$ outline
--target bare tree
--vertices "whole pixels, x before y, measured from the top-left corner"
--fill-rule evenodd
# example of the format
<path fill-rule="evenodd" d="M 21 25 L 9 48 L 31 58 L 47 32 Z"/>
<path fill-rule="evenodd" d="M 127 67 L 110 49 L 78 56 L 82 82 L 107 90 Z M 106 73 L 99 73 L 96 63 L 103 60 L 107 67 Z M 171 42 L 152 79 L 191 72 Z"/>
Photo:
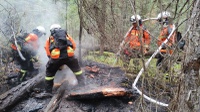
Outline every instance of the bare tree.
<path fill-rule="evenodd" d="M 177 112 L 190 112 L 188 111 L 195 112 L 199 112 L 200 108 L 200 73 L 199 75 L 200 67 L 200 39 L 199 41 L 200 33 L 200 24 L 199 20 L 200 16 L 200 0 L 196 0 L 193 5 L 193 8 L 192 13 L 190 17 L 189 22 L 187 29 L 186 35 L 184 36 L 188 39 L 187 43 L 185 59 L 183 63 L 184 66 L 180 81 L 181 82 L 177 91 L 177 93 L 176 100 L 173 102 L 172 109 L 173 110 Z"/>

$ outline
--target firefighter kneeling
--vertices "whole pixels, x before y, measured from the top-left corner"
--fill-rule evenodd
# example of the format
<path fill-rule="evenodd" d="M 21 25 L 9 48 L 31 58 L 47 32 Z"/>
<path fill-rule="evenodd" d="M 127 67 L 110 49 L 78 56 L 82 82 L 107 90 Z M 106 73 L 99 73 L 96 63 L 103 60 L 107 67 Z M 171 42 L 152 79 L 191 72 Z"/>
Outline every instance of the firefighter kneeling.
<path fill-rule="evenodd" d="M 141 19 L 140 15 L 133 15 L 130 19 L 131 22 L 133 26 L 132 27 L 131 31 L 130 31 L 125 39 L 125 42 L 123 54 L 124 67 L 127 72 L 129 64 L 129 63 L 132 57 L 133 58 L 134 72 L 137 73 L 139 69 L 139 60 L 136 58 L 141 58 L 142 56 L 141 49 L 141 45 L 143 45 L 142 50 L 143 54 L 146 54 L 148 52 L 151 39 L 149 34 L 147 30 L 143 27 L 142 23 L 142 19 Z M 137 21 L 138 19 L 139 25 L 138 27 Z M 140 37 L 141 35 L 141 39 L 140 41 Z"/>
<path fill-rule="evenodd" d="M 45 46 L 46 53 L 49 58 L 49 60 L 47 63 L 46 68 L 45 87 L 46 92 L 51 93 L 52 93 L 52 90 L 54 82 L 54 77 L 56 73 L 60 68 L 61 66 L 66 65 L 71 69 L 74 74 L 75 74 L 78 81 L 79 85 L 84 85 L 85 83 L 85 78 L 78 62 L 77 58 L 75 58 L 74 53 L 75 48 L 76 50 L 76 45 L 74 41 L 70 35 L 68 35 L 66 31 L 60 28 L 62 27 L 58 24 L 52 24 L 50 28 L 51 35 L 50 36 L 47 40 Z"/>

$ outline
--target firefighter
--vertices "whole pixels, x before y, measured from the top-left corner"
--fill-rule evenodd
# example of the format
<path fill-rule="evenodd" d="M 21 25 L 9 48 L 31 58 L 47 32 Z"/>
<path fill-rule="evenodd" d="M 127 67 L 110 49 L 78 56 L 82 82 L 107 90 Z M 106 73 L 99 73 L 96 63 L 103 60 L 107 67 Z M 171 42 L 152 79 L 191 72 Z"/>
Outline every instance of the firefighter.
<path fill-rule="evenodd" d="M 176 37 L 176 32 L 174 32 L 168 41 L 165 45 L 162 44 L 167 38 L 170 34 L 173 28 L 173 26 L 171 22 L 171 14 L 169 12 L 165 11 L 164 11 L 160 13 L 159 13 L 157 17 L 157 21 L 162 25 L 162 29 L 161 30 L 157 41 L 157 45 L 160 46 L 162 45 L 162 49 L 160 50 L 160 54 L 159 52 L 157 59 L 158 57 L 156 64 L 156 66 L 160 66 L 162 61 L 164 60 L 164 55 L 168 54 L 171 55 L 173 51 L 172 48 L 176 41 L 175 35 Z"/>
<path fill-rule="evenodd" d="M 140 16 L 141 15 L 133 15 L 132 17 L 131 15 L 130 22 L 131 22 L 133 26 L 131 30 L 128 34 L 126 38 L 125 39 L 125 44 L 123 53 L 123 57 L 125 62 L 124 65 L 125 69 L 127 69 L 131 58 L 136 58 L 134 59 L 133 60 L 133 65 L 137 68 L 139 64 L 139 60 L 135 59 L 141 57 L 142 52 L 144 54 L 145 54 L 149 51 L 149 47 L 151 39 L 149 34 L 145 28 L 144 28 L 142 24 L 142 20 Z M 143 45 L 143 47 L 140 46 Z M 141 36 L 141 40 L 140 38 Z"/>
<path fill-rule="evenodd" d="M 17 48 L 14 41 L 14 36 L 11 40 L 11 47 L 14 58 L 19 65 L 20 65 L 20 69 L 18 75 L 17 73 L 18 81 L 19 83 L 23 81 L 24 81 L 26 76 L 31 75 L 34 73 L 38 72 L 38 70 L 34 68 L 33 62 L 33 58 L 36 62 L 36 59 L 33 57 L 36 57 L 37 51 L 39 47 L 39 45 L 38 38 L 39 38 L 46 34 L 45 32 L 45 28 L 43 26 L 39 26 L 34 29 L 33 29 L 31 33 L 26 33 L 20 34 L 16 36 L 16 39 L 18 46 Z M 24 61 L 22 58 L 19 54 L 17 50 L 17 49 L 18 48 L 19 49 L 22 54 L 22 55 L 25 59 Z"/>
<path fill-rule="evenodd" d="M 77 59 L 74 55 L 74 52 L 76 48 L 76 45 L 72 37 L 66 33 L 66 31 L 62 29 L 60 25 L 58 24 L 52 24 L 50 28 L 51 35 L 50 36 L 47 40 L 45 46 L 46 53 L 49 58 L 49 59 L 46 66 L 46 70 L 45 85 L 45 91 L 48 93 L 52 93 L 52 90 L 54 82 L 54 77 L 56 73 L 63 65 L 67 65 L 72 71 L 75 75 L 78 81 L 79 86 L 80 85 L 84 85 L 85 83 L 85 79 L 83 75 L 83 71 L 82 71 Z"/>

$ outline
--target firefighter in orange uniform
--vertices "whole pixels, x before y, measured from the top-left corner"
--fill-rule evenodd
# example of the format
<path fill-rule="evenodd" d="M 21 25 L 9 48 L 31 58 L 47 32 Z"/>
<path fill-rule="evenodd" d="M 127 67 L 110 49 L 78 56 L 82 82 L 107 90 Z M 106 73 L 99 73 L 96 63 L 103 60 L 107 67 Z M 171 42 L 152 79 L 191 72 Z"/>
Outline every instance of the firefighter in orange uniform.
<path fill-rule="evenodd" d="M 22 59 L 19 54 L 17 50 L 17 48 L 14 42 L 14 36 L 11 41 L 11 46 L 14 58 L 18 64 L 19 64 L 21 69 L 19 71 L 18 77 L 18 81 L 20 82 L 24 81 L 28 73 L 28 75 L 32 75 L 33 72 L 38 72 L 38 70 L 34 68 L 33 62 L 32 58 L 36 56 L 38 48 L 39 48 L 38 38 L 43 37 L 41 36 L 45 35 L 45 31 L 44 27 L 40 26 L 38 26 L 30 33 L 26 33 L 18 35 L 17 35 L 16 39 L 18 46 L 18 48 L 22 54 L 24 56 L 25 60 Z"/>
<path fill-rule="evenodd" d="M 54 82 L 54 77 L 56 73 L 63 65 L 67 65 L 72 71 L 75 75 L 78 81 L 79 85 L 84 85 L 85 83 L 85 79 L 83 75 L 83 73 L 80 66 L 79 65 L 77 58 L 75 58 L 74 54 L 75 48 L 76 50 L 76 45 L 74 41 L 71 36 L 67 34 L 65 30 L 61 29 L 61 26 L 58 24 L 52 24 L 50 28 L 51 35 L 47 40 L 45 46 L 46 53 L 49 58 L 49 60 L 47 63 L 46 68 L 45 87 L 45 91 L 48 93 L 52 93 L 52 90 Z"/>
<path fill-rule="evenodd" d="M 160 46 L 162 45 L 162 49 L 160 50 L 160 54 L 158 54 L 156 65 L 156 66 L 160 66 L 161 62 L 163 61 L 165 53 L 166 54 L 170 54 L 170 56 L 173 52 L 172 48 L 176 41 L 176 32 L 174 32 L 166 44 L 166 45 L 161 44 L 167 39 L 167 38 L 170 34 L 173 28 L 173 25 L 171 24 L 170 23 L 171 16 L 169 12 L 165 11 L 160 13 L 159 13 L 157 17 L 157 21 L 161 24 L 162 24 L 163 28 L 161 29 L 160 34 L 158 38 L 157 45 Z"/>
<path fill-rule="evenodd" d="M 137 58 L 141 57 L 141 55 L 143 51 L 143 53 L 144 54 L 145 54 L 149 51 L 149 47 L 151 39 L 149 34 L 145 28 L 144 28 L 142 24 L 142 20 L 140 16 L 138 15 L 133 15 L 130 20 L 133 26 L 132 30 L 129 33 L 125 39 L 125 45 L 124 49 L 125 48 L 123 52 L 124 55 L 123 55 L 125 63 L 124 62 L 124 67 L 127 68 L 132 57 L 133 58 Z M 140 65 L 139 64 L 138 60 L 134 59 L 133 60 L 133 64 L 136 66 Z M 139 26 L 138 27 L 137 21 L 139 22 Z M 143 48 L 143 50 L 142 52 L 141 53 L 141 48 Z M 143 45 L 143 47 L 140 46 Z M 140 38 L 141 36 L 141 40 Z"/>

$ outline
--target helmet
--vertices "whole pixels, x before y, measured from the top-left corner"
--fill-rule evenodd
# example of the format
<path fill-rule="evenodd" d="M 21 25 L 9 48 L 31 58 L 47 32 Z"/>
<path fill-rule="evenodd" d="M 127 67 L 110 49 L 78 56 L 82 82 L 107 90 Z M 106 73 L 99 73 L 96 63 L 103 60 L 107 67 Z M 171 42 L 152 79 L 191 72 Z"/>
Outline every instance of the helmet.
<path fill-rule="evenodd" d="M 37 25 L 36 30 L 39 30 L 37 31 L 43 34 L 45 34 L 45 28 L 42 26 L 38 26 Z"/>
<path fill-rule="evenodd" d="M 158 22 L 163 24 L 164 25 L 168 25 L 169 23 L 169 18 L 171 18 L 171 14 L 169 12 L 165 11 L 164 11 L 160 13 L 159 13 L 157 17 L 157 20 Z"/>
<path fill-rule="evenodd" d="M 42 26 L 38 26 L 34 29 L 33 30 L 32 32 L 38 36 L 39 37 L 43 36 L 41 35 L 46 35 L 45 28 Z"/>
<path fill-rule="evenodd" d="M 157 17 L 157 19 L 168 18 L 172 17 L 171 16 L 171 14 L 169 12 L 165 11 L 160 13 L 159 13 Z"/>
<path fill-rule="evenodd" d="M 50 31 L 52 31 L 56 29 L 61 29 L 61 26 L 58 24 L 54 24 L 50 26 Z"/>
<path fill-rule="evenodd" d="M 136 16 L 135 18 L 135 15 L 131 16 L 130 20 L 132 23 L 136 23 L 136 17 L 138 17 L 137 18 L 138 21 L 142 19 L 141 18 L 139 15 L 136 15 Z"/>

